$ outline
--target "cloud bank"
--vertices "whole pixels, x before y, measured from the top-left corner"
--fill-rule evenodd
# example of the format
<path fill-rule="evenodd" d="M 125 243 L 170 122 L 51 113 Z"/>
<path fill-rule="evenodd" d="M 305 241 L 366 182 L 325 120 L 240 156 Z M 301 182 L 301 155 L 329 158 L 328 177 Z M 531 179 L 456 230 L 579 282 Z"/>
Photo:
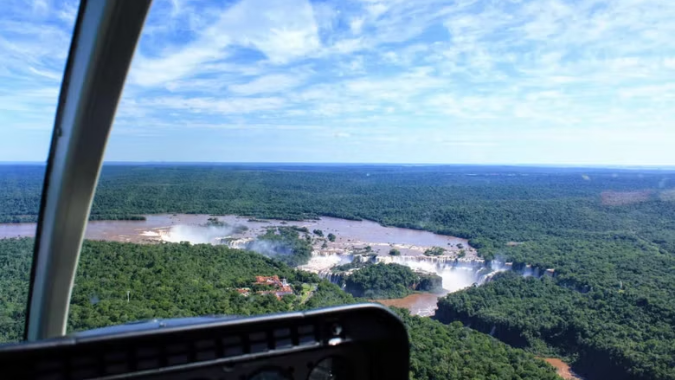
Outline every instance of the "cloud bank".
<path fill-rule="evenodd" d="M 675 138 L 675 24 L 675 2 L 664 0 L 505 1 L 471 0 L 370 0 L 356 1 L 258 0 L 221 1 L 172 0 L 154 3 L 130 72 L 107 157 L 112 160 L 382 162 L 461 163 L 675 164 L 675 151 L 669 148 Z M 0 59 L 0 132 L 24 141 L 51 128 L 53 112 L 76 7 L 74 2 L 11 2 L 0 19 L 0 46 L 5 53 Z"/>

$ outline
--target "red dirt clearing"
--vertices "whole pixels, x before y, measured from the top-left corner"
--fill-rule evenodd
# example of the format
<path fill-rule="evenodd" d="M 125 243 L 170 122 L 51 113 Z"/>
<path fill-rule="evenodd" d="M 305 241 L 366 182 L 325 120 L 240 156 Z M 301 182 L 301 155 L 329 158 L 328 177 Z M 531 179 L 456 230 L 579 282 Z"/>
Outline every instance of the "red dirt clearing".
<path fill-rule="evenodd" d="M 582 378 L 577 375 L 573 372 L 568 364 L 559 359 L 555 358 L 540 358 L 542 359 L 556 368 L 557 374 L 562 378 L 566 380 L 582 380 Z"/>

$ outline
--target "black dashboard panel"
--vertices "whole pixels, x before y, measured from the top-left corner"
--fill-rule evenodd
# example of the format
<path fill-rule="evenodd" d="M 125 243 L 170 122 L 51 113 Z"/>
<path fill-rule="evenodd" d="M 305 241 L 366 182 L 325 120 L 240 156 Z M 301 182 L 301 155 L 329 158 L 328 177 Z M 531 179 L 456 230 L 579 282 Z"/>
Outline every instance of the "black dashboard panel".
<path fill-rule="evenodd" d="M 234 379 L 246 380 L 307 379 L 313 380 L 368 379 L 407 379 L 409 367 L 408 339 L 406 331 L 399 319 L 383 306 L 372 304 L 360 304 L 303 312 L 211 321 L 192 325 L 174 326 L 158 322 L 155 329 L 138 331 L 138 327 L 128 326 L 132 331 L 124 331 L 124 326 L 116 326 L 114 333 L 107 329 L 51 340 L 0 347 L 0 379 L 50 379 L 54 380 L 105 379 Z"/>

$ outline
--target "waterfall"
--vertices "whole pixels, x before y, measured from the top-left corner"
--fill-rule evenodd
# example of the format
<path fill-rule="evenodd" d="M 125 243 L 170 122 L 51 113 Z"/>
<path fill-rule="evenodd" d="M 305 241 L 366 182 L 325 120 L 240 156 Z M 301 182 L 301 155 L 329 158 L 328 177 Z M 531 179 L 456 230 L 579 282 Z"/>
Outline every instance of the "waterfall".
<path fill-rule="evenodd" d="M 337 274 L 332 272 L 331 269 L 324 269 L 326 270 L 322 270 L 317 273 L 320 278 L 325 279 L 326 279 L 332 283 L 339 285 L 343 285 L 343 275 L 341 274 Z"/>
<path fill-rule="evenodd" d="M 443 280 L 443 288 L 449 292 L 455 292 L 473 285 L 481 285 L 491 281 L 494 276 L 501 272 L 513 270 L 513 263 L 509 262 L 494 261 L 488 262 L 481 259 L 471 259 L 457 258 L 450 256 L 378 256 L 375 261 L 386 263 L 395 263 L 407 266 L 414 270 L 419 270 L 438 274 Z M 534 276 L 538 278 L 544 275 L 551 276 L 555 274 L 553 269 L 548 269 L 543 271 L 539 268 L 526 265 L 525 268 L 519 271 L 523 276 Z"/>
<path fill-rule="evenodd" d="M 228 237 L 220 239 L 220 243 L 225 245 L 229 247 L 229 248 L 240 249 L 247 249 L 249 243 L 255 240 L 254 238 L 237 238 Z"/>

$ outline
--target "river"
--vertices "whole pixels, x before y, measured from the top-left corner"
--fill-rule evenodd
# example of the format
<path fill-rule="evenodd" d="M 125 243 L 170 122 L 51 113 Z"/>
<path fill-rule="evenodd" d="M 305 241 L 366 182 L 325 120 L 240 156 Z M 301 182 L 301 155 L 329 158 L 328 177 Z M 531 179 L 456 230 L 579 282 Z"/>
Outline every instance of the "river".
<path fill-rule="evenodd" d="M 433 316 L 437 308 L 437 298 L 444 294 L 426 293 L 415 293 L 403 298 L 395 299 L 377 299 L 372 301 L 380 303 L 386 306 L 393 306 L 408 309 L 412 315 L 416 315 L 424 317 Z"/>
<path fill-rule="evenodd" d="M 361 246 L 370 245 L 374 251 L 380 254 L 387 254 L 391 246 L 397 246 L 403 255 L 412 255 L 421 254 L 427 247 L 438 246 L 451 250 L 458 250 L 457 245 L 462 244 L 469 255 L 475 251 L 469 248 L 467 240 L 455 237 L 435 234 L 430 232 L 392 227 L 384 227 L 373 221 L 355 221 L 329 217 L 322 217 L 317 220 L 295 221 L 271 220 L 258 220 L 234 215 L 216 216 L 221 221 L 233 226 L 245 226 L 249 230 L 238 235 L 242 237 L 253 237 L 262 232 L 266 226 L 292 225 L 322 230 L 324 234 L 333 233 L 338 237 L 332 247 L 337 249 L 341 246 Z M 119 220 L 113 221 L 89 221 L 85 235 L 86 239 L 141 243 L 157 241 L 157 236 L 147 232 L 167 233 L 161 238 L 172 240 L 184 238 L 189 241 L 197 236 L 190 236 L 191 231 L 201 234 L 200 238 L 209 237 L 190 227 L 199 228 L 206 224 L 211 215 L 199 214 L 157 214 L 155 215 L 145 215 L 146 220 L 136 221 Z M 35 223 L 22 223 L 20 224 L 0 224 L 0 238 L 23 237 L 34 237 L 36 227 Z"/>
<path fill-rule="evenodd" d="M 158 214 L 145 216 L 146 220 L 138 221 L 89 221 L 85 234 L 86 239 L 150 244 L 162 241 L 220 244 L 223 237 L 233 239 L 229 244 L 234 247 L 243 247 L 245 243 L 264 233 L 267 227 L 287 225 L 305 227 L 310 231 L 321 230 L 325 236 L 332 232 L 337 238 L 332 242 L 315 239 L 313 246 L 313 256 L 309 263 L 299 268 L 316 273 L 328 273 L 331 267 L 348 261 L 354 251 L 370 246 L 373 252 L 384 258 L 389 257 L 389 251 L 394 247 L 401 252 L 398 262 L 416 269 L 435 271 L 436 264 L 416 261 L 429 259 L 423 255 L 425 250 L 434 247 L 443 247 L 446 251 L 443 258 L 450 259 L 456 258 L 461 250 L 465 254 L 464 260 L 478 260 L 477 254 L 466 239 L 436 234 L 426 231 L 383 226 L 373 221 L 355 221 L 329 217 L 322 217 L 317 220 L 293 221 L 252 219 L 248 217 L 231 215 L 215 216 L 203 214 Z M 433 315 L 436 305 L 437 294 L 417 293 L 402 299 L 380 301 L 386 304 L 407 308 L 414 314 L 426 316 Z M 473 274 L 464 270 L 450 271 L 446 270 L 441 273 L 446 291 L 456 291 L 473 283 Z M 17 224 L 0 224 L 0 238 L 33 237 L 37 226 L 33 223 Z M 209 218 L 217 217 L 225 226 L 206 226 Z"/>

